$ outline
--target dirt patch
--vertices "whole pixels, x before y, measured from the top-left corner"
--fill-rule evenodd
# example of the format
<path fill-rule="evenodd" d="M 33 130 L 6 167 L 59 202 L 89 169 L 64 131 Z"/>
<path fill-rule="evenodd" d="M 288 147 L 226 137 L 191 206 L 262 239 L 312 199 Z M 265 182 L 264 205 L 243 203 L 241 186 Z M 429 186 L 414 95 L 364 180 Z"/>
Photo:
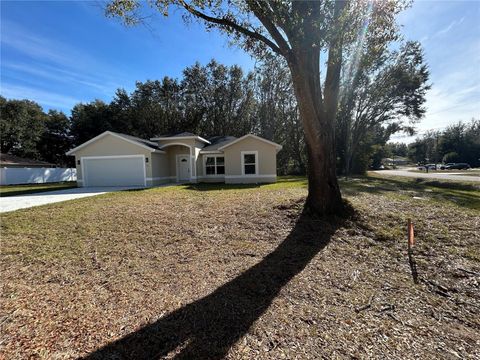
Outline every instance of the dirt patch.
<path fill-rule="evenodd" d="M 359 213 L 354 220 L 306 218 L 300 214 L 306 189 L 286 186 L 208 191 L 181 189 L 158 189 L 132 193 L 120 193 L 2 215 L 2 292 L 0 312 L 1 350 L 5 358 L 146 358 L 308 359 L 329 358 L 477 358 L 480 354 L 479 238 L 480 218 L 477 211 L 453 206 L 399 198 L 393 193 L 356 192 L 348 197 Z M 413 283 L 406 253 L 405 226 L 408 217 L 414 220 L 417 237 L 415 252 L 420 280 L 418 286 Z"/>

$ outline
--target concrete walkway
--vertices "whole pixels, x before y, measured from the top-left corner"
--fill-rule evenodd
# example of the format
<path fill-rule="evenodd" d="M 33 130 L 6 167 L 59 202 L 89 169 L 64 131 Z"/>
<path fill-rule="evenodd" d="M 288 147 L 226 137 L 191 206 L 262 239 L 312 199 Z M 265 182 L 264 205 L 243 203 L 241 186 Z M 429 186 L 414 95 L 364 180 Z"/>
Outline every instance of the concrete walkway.
<path fill-rule="evenodd" d="M 138 189 L 138 187 L 95 187 L 83 188 L 75 188 L 60 190 L 36 193 L 24 195 L 1 197 L 0 200 L 0 213 L 12 211 L 25 208 L 66 201 L 81 198 L 95 196 L 107 193 L 132 189 Z"/>
<path fill-rule="evenodd" d="M 397 170 L 379 170 L 374 172 L 379 174 L 393 176 L 399 176 L 417 178 L 422 178 L 436 180 L 449 180 L 453 181 L 474 182 L 480 182 L 480 176 L 475 174 L 469 175 L 459 175 L 462 174 L 468 174 L 468 170 L 460 173 L 459 172 L 451 173 L 432 173 L 412 172 L 407 169 Z"/>

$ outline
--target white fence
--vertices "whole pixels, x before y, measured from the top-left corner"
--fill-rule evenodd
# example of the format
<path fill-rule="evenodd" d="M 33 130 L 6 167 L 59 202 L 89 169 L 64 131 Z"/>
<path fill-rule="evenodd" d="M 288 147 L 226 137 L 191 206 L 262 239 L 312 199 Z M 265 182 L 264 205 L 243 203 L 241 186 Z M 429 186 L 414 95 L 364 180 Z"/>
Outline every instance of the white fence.
<path fill-rule="evenodd" d="M 76 168 L 0 168 L 0 185 L 23 184 L 44 183 L 68 181 L 76 181 Z"/>

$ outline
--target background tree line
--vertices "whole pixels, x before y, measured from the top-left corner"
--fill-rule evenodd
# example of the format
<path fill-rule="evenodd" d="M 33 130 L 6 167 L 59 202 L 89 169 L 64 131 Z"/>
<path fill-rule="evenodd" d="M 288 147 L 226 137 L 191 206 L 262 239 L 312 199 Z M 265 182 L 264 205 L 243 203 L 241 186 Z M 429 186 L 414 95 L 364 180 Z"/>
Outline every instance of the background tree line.
<path fill-rule="evenodd" d="M 463 162 L 468 163 L 473 167 L 480 167 L 480 119 L 473 119 L 468 123 L 461 122 L 448 126 L 444 131 L 429 131 L 412 143 L 408 145 L 408 157 L 413 161 L 417 163 L 423 163 L 427 162 L 432 163 L 448 163 Z"/>
<path fill-rule="evenodd" d="M 186 131 L 199 134 L 207 138 L 218 135 L 242 136 L 250 132 L 282 144 L 285 148 L 279 155 L 279 173 L 305 173 L 305 161 L 304 140 L 296 103 L 287 68 L 273 58 L 257 66 L 253 72 L 245 73 L 239 66 L 225 66 L 213 60 L 204 66 L 197 63 L 184 69 L 181 79 L 166 77 L 161 80 L 150 80 L 136 83 L 135 89 L 131 93 L 119 88 L 110 103 L 99 100 L 76 104 L 68 118 L 64 113 L 51 110 L 46 114 L 36 102 L 25 100 L 10 100 L 0 97 L 0 143 L 2 152 L 51 162 L 61 165 L 71 165 L 71 159 L 64 154 L 70 148 L 82 143 L 107 130 L 125 133 L 147 139 L 158 135 Z"/>
<path fill-rule="evenodd" d="M 74 141 L 70 133 L 71 125 L 71 120 L 64 113 L 54 110 L 50 110 L 46 113 L 42 110 L 41 106 L 34 102 L 29 100 L 8 100 L 0 95 L 0 148 L 2 153 L 8 153 L 24 157 L 47 161 L 55 164 L 64 165 L 70 164 L 69 160 L 65 154 L 71 147 Z"/>
<path fill-rule="evenodd" d="M 131 93 L 119 88 L 110 103 L 99 100 L 74 105 L 69 117 L 58 111 L 43 112 L 40 106 L 32 101 L 0 99 L 0 123 L 1 151 L 51 162 L 61 165 L 71 165 L 71 160 L 64 152 L 107 130 L 120 132 L 144 138 L 182 131 L 187 131 L 207 137 L 222 135 L 241 136 L 247 133 L 253 133 L 283 145 L 283 149 L 278 155 L 279 174 L 305 174 L 307 167 L 305 141 L 288 65 L 278 57 L 268 56 L 250 72 L 246 73 L 238 66 L 225 66 L 213 60 L 206 65 L 197 63 L 184 69 L 181 79 L 165 77 L 161 80 L 150 80 L 139 82 Z M 342 85 L 336 125 L 337 165 L 338 173 L 362 173 L 374 162 L 392 134 L 401 130 L 411 130 L 413 125 L 423 114 L 424 95 L 427 88 L 428 72 L 423 61 L 421 47 L 416 43 L 407 43 L 397 51 L 384 50 L 382 62 L 374 61 L 367 47 L 354 73 L 349 66 L 342 74 Z"/>

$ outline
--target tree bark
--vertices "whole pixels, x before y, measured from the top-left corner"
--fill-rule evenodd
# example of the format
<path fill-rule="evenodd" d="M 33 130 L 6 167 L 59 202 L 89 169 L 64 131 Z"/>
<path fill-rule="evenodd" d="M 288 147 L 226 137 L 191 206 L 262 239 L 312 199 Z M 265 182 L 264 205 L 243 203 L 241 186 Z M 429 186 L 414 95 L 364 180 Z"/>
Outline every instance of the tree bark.
<path fill-rule="evenodd" d="M 305 206 L 306 210 L 320 215 L 341 214 L 345 211 L 336 175 L 336 160 L 334 128 L 335 120 L 333 113 L 325 111 L 321 93 L 318 49 L 311 48 L 295 54 L 289 60 L 289 66 L 291 70 L 294 89 L 298 103 L 300 116 L 304 130 L 305 136 L 308 160 L 308 194 Z"/>
<path fill-rule="evenodd" d="M 180 4 L 192 14 L 206 21 L 230 28 L 238 33 L 263 43 L 276 53 L 285 57 L 289 65 L 305 135 L 308 159 L 309 192 L 305 206 L 307 210 L 322 215 L 343 213 L 344 207 L 336 176 L 336 158 L 334 130 L 335 120 L 338 103 L 339 83 L 342 60 L 342 48 L 343 38 L 340 17 L 347 4 L 346 0 L 335 0 L 332 38 L 329 48 L 329 54 L 325 84 L 325 95 L 323 99 L 320 81 L 320 46 L 323 34 L 319 31 L 317 20 L 321 17 L 321 7 L 319 1 L 293 1 L 291 11 L 294 19 L 301 19 L 298 24 L 296 20 L 284 27 L 278 22 L 269 3 L 252 0 L 246 2 L 249 8 L 262 24 L 273 40 L 247 28 L 226 17 L 216 18 L 199 11 L 184 0 L 179 0 Z M 278 26 L 284 31 L 287 40 L 279 30 Z"/>

